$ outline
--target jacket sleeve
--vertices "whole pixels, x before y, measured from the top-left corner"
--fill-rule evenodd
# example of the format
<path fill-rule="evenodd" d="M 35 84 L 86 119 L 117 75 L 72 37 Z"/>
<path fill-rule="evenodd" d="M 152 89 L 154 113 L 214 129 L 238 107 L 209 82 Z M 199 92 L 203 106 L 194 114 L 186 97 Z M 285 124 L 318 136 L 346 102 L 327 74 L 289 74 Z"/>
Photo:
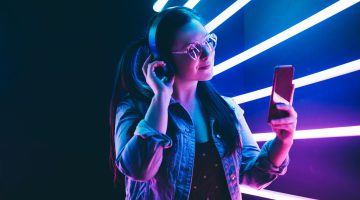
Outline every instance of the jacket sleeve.
<path fill-rule="evenodd" d="M 117 108 L 116 115 L 114 140 L 116 155 L 116 165 L 123 174 L 137 181 L 146 181 L 155 176 L 161 164 L 163 156 L 163 149 L 170 148 L 172 145 L 172 141 L 170 137 L 149 126 L 147 122 L 144 120 L 144 116 L 139 112 L 131 102 L 125 100 L 120 103 Z"/>
<path fill-rule="evenodd" d="M 257 189 L 261 189 L 266 187 L 280 175 L 284 175 L 286 173 L 289 162 L 289 155 L 282 164 L 278 167 L 272 164 L 269 159 L 269 154 L 270 148 L 275 139 L 268 141 L 260 149 L 252 134 L 250 129 L 244 117 L 244 111 L 235 101 L 231 99 L 233 107 L 235 113 L 240 126 L 239 130 L 241 137 L 243 145 L 241 162 L 240 175 L 240 184 L 247 185 L 253 187 Z"/>

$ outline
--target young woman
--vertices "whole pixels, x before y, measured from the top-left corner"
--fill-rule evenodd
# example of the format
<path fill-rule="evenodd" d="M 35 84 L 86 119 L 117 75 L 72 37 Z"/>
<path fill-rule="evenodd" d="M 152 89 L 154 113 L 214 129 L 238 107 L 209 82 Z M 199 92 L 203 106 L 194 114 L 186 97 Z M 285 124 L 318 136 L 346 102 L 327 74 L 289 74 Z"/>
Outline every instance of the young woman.
<path fill-rule="evenodd" d="M 288 154 L 293 142 L 293 134 L 295 130 L 297 114 L 291 105 L 278 105 L 278 109 L 289 112 L 289 117 L 274 120 L 269 123 L 276 135 L 274 139 L 266 142 L 260 150 L 243 116 L 244 111 L 230 98 L 220 95 L 210 83 L 213 73 L 215 50 L 217 39 L 216 35 L 207 32 L 200 17 L 192 10 L 184 7 L 174 7 L 163 10 L 152 18 L 145 38 L 130 46 L 123 54 L 115 83 L 110 109 L 110 122 L 114 149 L 112 153 L 116 167 L 125 177 L 126 199 L 241 199 L 241 183 L 260 189 L 264 188 L 280 175 L 284 174 L 289 161 Z"/>

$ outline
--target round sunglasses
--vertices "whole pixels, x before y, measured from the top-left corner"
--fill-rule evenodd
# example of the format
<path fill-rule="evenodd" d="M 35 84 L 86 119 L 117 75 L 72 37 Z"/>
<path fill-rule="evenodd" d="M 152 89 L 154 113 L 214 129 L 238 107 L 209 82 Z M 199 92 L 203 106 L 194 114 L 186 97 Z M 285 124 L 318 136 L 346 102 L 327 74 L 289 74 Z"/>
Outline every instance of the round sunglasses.
<path fill-rule="evenodd" d="M 178 51 L 170 52 L 173 54 L 188 54 L 188 55 L 191 59 L 196 60 L 202 55 L 204 47 L 208 48 L 211 52 L 214 51 L 217 44 L 217 38 L 216 34 L 212 33 L 210 34 L 208 34 L 206 38 L 202 43 L 198 42 L 196 42 L 192 43 L 187 46 L 186 50 L 182 51 Z"/>

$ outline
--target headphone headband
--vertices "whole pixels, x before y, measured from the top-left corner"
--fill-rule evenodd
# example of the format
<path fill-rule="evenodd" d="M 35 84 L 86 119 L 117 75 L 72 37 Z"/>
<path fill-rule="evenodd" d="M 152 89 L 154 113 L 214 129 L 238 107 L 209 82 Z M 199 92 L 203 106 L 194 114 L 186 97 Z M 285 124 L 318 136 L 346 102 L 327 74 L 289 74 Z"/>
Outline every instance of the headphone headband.
<path fill-rule="evenodd" d="M 162 20 L 171 10 L 184 9 L 189 11 L 192 12 L 192 9 L 186 7 L 180 6 L 173 6 L 175 7 L 171 7 L 167 8 L 156 15 L 154 19 L 150 28 L 149 27 L 148 44 L 150 49 L 155 58 L 159 58 L 160 56 L 159 52 L 157 48 L 156 41 L 156 34 L 158 27 Z"/>
<path fill-rule="evenodd" d="M 156 34 L 157 28 L 162 19 L 164 15 L 160 16 L 156 16 L 149 30 L 148 41 L 149 47 L 152 53 L 155 58 L 155 59 L 159 57 L 159 53 L 156 46 Z"/>

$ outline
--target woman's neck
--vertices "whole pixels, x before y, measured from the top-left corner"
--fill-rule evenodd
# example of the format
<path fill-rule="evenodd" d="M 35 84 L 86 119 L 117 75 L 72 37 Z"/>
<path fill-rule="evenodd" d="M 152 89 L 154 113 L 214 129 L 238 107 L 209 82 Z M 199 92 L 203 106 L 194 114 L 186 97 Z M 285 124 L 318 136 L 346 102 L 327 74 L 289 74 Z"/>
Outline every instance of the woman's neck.
<path fill-rule="evenodd" d="M 176 100 L 190 112 L 194 109 L 198 99 L 196 94 L 198 81 L 188 81 L 184 82 L 176 81 L 176 78 L 175 81 L 173 88 L 173 92 L 172 97 Z"/>

